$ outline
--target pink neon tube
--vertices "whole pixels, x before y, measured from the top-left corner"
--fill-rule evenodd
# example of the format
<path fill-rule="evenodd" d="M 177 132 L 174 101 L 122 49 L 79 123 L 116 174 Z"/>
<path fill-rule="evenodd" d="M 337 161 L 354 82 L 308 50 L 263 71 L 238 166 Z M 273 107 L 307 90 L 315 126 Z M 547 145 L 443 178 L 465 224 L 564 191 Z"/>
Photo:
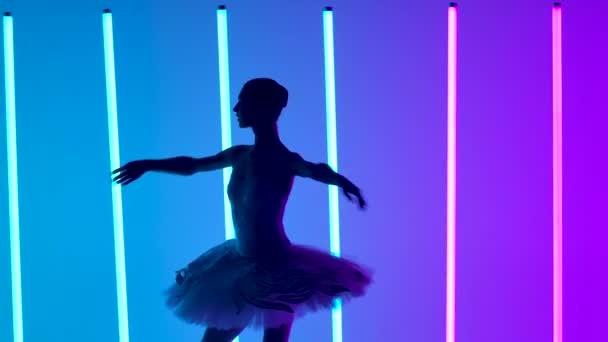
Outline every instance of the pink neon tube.
<path fill-rule="evenodd" d="M 563 238 L 562 213 L 562 25 L 561 21 L 562 13 L 561 5 L 557 3 L 553 6 L 552 15 L 553 77 L 553 342 L 563 342 L 563 325 L 562 298 L 563 294 L 562 279 Z"/>
<path fill-rule="evenodd" d="M 457 91 L 457 5 L 451 2 L 448 12 L 448 127 L 448 135 L 447 186 L 447 265 L 446 288 L 446 342 L 455 342 L 455 295 L 456 273 L 456 125 L 457 103 L 456 97 Z"/>

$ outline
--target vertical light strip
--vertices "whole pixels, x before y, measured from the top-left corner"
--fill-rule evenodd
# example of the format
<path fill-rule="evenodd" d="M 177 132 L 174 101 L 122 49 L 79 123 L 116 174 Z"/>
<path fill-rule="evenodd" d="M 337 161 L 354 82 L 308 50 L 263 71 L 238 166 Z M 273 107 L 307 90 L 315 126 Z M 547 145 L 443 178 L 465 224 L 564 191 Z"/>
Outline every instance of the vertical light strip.
<path fill-rule="evenodd" d="M 447 104 L 448 108 L 447 129 L 447 223 L 447 248 L 446 303 L 446 342 L 455 342 L 455 297 L 456 275 L 456 162 L 457 142 L 456 138 L 457 118 L 457 3 L 450 3 L 448 11 L 448 85 Z"/>
<path fill-rule="evenodd" d="M 4 40 L 5 82 L 7 137 L 8 175 L 9 209 L 10 238 L 11 258 L 13 326 L 13 338 L 15 342 L 23 342 L 23 335 L 21 279 L 20 244 L 19 210 L 18 203 L 18 188 L 16 124 L 15 91 L 14 58 L 13 25 L 13 19 L 10 13 L 6 12 L 3 18 Z"/>
<path fill-rule="evenodd" d="M 128 321 L 126 279 L 124 243 L 123 211 L 122 204 L 121 185 L 112 182 L 112 189 L 113 217 L 114 233 L 115 253 L 117 296 L 118 319 L 119 327 L 119 342 L 129 342 Z M 114 170 L 120 167 L 118 128 L 117 113 L 116 90 L 114 54 L 113 31 L 112 15 L 110 10 L 105 9 L 102 16 L 105 64 L 106 88 L 110 154 L 111 169 Z"/>
<path fill-rule="evenodd" d="M 222 140 L 222 151 L 232 146 L 231 140 L 230 99 L 229 71 L 228 44 L 227 15 L 226 6 L 220 5 L 217 10 L 218 49 L 219 67 L 220 104 Z M 223 181 L 224 189 L 223 194 L 224 198 L 225 220 L 225 235 L 226 239 L 233 239 L 235 236 L 232 217 L 231 206 L 227 193 L 227 187 L 231 176 L 232 168 L 223 168 Z"/>
<path fill-rule="evenodd" d="M 326 117 L 328 165 L 337 172 L 338 170 L 336 113 L 335 90 L 334 48 L 333 25 L 333 11 L 331 7 L 326 7 L 323 12 L 324 43 L 325 59 L 325 80 L 326 102 Z M 330 248 L 332 253 L 338 257 L 340 254 L 339 209 L 338 202 L 338 186 L 330 186 L 330 195 L 329 199 L 330 203 Z"/>
<path fill-rule="evenodd" d="M 218 50 L 220 99 L 221 129 L 222 151 L 232 146 L 230 112 L 231 114 L 230 97 L 229 68 L 228 37 L 227 10 L 225 5 L 219 5 L 217 11 Z M 231 205 L 227 193 L 227 189 L 231 175 L 232 168 L 223 168 L 223 189 L 225 222 L 225 236 L 226 240 L 235 238 L 235 234 L 232 217 Z M 236 337 L 232 342 L 238 342 L 240 337 Z"/>
<path fill-rule="evenodd" d="M 338 173 L 337 142 L 335 84 L 334 45 L 333 10 L 331 7 L 325 7 L 323 11 L 324 55 L 325 61 L 325 80 L 326 102 L 326 117 L 328 165 Z M 329 210 L 330 232 L 330 250 L 333 255 L 340 256 L 339 202 L 338 201 L 338 187 L 330 184 L 329 189 Z M 337 299 L 335 305 L 332 311 L 332 338 L 333 342 L 342 342 L 342 316 L 341 301 Z"/>
<path fill-rule="evenodd" d="M 553 342 L 563 342 L 563 323 L 562 300 L 563 296 L 562 277 L 563 240 L 562 211 L 562 100 L 562 11 L 561 4 L 555 2 L 552 12 L 552 22 L 553 98 L 553 307 Z"/>

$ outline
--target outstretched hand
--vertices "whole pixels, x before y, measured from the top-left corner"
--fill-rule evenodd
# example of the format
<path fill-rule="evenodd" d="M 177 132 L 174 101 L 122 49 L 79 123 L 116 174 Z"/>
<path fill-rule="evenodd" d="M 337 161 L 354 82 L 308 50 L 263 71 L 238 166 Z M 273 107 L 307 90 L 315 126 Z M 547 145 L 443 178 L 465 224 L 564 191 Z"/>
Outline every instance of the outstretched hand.
<path fill-rule="evenodd" d="M 352 202 L 354 201 L 353 195 L 355 197 L 356 197 L 360 209 L 366 209 L 367 205 L 366 201 L 364 199 L 361 194 L 359 189 L 355 187 L 351 189 L 349 188 L 343 188 L 343 192 L 348 199 Z"/>
<path fill-rule="evenodd" d="M 118 184 L 126 185 L 134 181 L 143 175 L 147 171 L 149 170 L 148 164 L 143 160 L 129 162 L 123 166 L 113 171 L 111 175 L 118 174 L 112 180 Z"/>

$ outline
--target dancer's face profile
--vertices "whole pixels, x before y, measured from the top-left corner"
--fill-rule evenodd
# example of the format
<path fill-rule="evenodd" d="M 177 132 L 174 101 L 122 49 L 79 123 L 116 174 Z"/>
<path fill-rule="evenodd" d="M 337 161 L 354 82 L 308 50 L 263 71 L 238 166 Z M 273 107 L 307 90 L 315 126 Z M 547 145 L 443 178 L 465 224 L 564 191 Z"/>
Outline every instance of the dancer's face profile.
<path fill-rule="evenodd" d="M 238 101 L 233 110 L 236 114 L 239 126 L 242 128 L 246 128 L 254 126 L 262 122 L 260 119 L 263 115 L 264 109 L 260 104 L 255 102 L 255 99 L 253 99 L 245 93 L 241 92 L 239 96 Z"/>

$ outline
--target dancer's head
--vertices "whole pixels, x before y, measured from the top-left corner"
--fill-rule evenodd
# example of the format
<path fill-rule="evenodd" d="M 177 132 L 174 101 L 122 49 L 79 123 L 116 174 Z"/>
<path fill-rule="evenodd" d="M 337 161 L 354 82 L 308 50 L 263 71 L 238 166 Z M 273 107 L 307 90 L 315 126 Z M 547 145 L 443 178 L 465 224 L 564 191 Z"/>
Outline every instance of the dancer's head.
<path fill-rule="evenodd" d="M 287 89 L 274 80 L 267 78 L 256 78 L 245 83 L 239 95 L 238 101 L 233 110 L 236 112 L 240 127 L 249 127 L 272 124 L 276 122 L 283 108 L 287 105 L 288 99 L 288 93 Z"/>

